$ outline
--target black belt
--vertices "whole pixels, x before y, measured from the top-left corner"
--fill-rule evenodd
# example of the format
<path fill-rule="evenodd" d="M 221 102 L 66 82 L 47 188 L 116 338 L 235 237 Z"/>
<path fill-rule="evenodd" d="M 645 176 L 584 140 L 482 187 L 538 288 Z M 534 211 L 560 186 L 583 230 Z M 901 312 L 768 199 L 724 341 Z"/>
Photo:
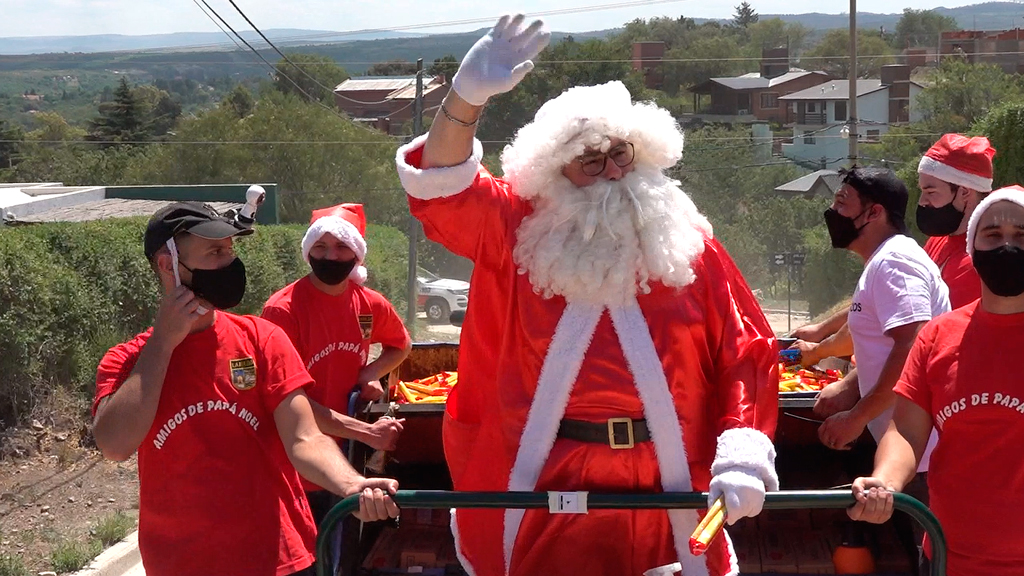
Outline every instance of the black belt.
<path fill-rule="evenodd" d="M 633 448 L 635 443 L 650 441 L 650 435 L 646 421 L 642 419 L 636 420 L 628 418 L 612 418 L 603 423 L 595 423 L 583 421 L 563 419 L 558 430 L 558 437 L 583 442 L 605 444 L 614 449 L 624 449 Z"/>

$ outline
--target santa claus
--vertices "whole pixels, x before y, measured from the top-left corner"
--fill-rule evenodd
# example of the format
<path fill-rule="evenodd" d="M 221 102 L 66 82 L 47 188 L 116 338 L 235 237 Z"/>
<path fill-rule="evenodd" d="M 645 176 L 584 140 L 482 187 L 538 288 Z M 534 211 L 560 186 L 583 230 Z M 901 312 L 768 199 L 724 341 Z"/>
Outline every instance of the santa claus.
<path fill-rule="evenodd" d="M 773 334 L 748 286 L 688 196 L 664 172 L 680 160 L 684 137 L 670 113 L 652 104 L 634 103 L 622 83 L 573 88 L 545 104 L 502 154 L 503 179 L 492 176 L 481 164 L 482 150 L 474 131 L 486 99 L 511 89 L 533 68 L 532 60 L 550 40 L 539 20 L 526 28 L 521 15 L 504 18 L 467 53 L 429 133 L 398 150 L 397 165 L 413 214 L 423 223 L 427 236 L 475 263 L 460 352 L 460 383 L 448 400 L 444 429 L 445 452 L 456 490 L 642 492 L 710 490 L 712 500 L 724 495 L 728 522 L 760 513 L 766 490 L 777 490 L 772 441 L 777 414 L 777 352 Z M 552 514 L 546 510 L 458 510 L 451 523 L 462 565 L 472 575 L 632 575 L 679 562 L 686 576 L 738 573 L 728 536 L 717 539 L 704 557 L 691 556 L 686 542 L 699 520 L 698 511 L 591 511 L 585 514 Z"/>

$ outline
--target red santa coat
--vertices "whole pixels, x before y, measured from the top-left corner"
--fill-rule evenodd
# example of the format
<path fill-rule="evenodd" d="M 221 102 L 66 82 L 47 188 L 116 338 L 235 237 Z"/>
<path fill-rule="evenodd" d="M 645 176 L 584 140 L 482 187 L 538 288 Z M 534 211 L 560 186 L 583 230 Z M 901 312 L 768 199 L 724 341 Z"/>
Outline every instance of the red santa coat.
<path fill-rule="evenodd" d="M 467 491 L 545 491 L 644 492 L 708 490 L 718 437 L 726 430 L 737 429 L 731 440 L 748 445 L 773 435 L 777 417 L 777 350 L 773 333 L 739 271 L 718 242 L 706 236 L 703 255 L 692 264 L 697 281 L 681 290 L 652 282 L 651 292 L 613 309 L 539 296 L 512 260 L 516 229 L 533 208 L 479 165 L 480 144 L 466 163 L 450 168 L 419 170 L 423 138 L 399 150 L 398 167 L 413 213 L 423 224 L 427 237 L 475 263 L 460 349 L 460 383 L 448 400 L 444 424 L 445 451 L 455 488 Z M 561 575 L 634 574 L 680 560 L 685 576 L 735 574 L 738 570 L 728 537 L 719 538 L 703 558 L 688 554 L 688 538 L 700 519 L 696 511 L 592 511 L 586 515 L 551 515 L 546 511 L 457 510 L 452 525 L 463 566 L 474 576 L 527 575 L 556 572 Z M 556 438 L 562 418 L 599 422 L 621 417 L 646 418 L 653 439 L 628 451 Z"/>

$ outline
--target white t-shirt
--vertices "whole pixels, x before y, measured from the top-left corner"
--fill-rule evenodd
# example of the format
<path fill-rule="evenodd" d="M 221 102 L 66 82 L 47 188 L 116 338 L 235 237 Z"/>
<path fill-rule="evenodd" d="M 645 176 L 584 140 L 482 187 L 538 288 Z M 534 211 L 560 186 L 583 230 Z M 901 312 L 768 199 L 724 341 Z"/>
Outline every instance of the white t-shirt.
<path fill-rule="evenodd" d="M 884 333 L 894 328 L 912 323 L 926 321 L 951 310 L 947 288 L 936 265 L 913 239 L 905 235 L 897 234 L 884 242 L 868 260 L 854 292 L 848 319 L 848 325 L 853 339 L 861 397 L 865 396 L 875 388 L 885 363 L 894 345 L 894 340 Z M 889 409 L 870 422 L 868 428 L 877 442 L 890 424 L 893 410 Z M 937 440 L 937 433 L 933 430 L 918 471 L 927 471 L 930 454 Z"/>

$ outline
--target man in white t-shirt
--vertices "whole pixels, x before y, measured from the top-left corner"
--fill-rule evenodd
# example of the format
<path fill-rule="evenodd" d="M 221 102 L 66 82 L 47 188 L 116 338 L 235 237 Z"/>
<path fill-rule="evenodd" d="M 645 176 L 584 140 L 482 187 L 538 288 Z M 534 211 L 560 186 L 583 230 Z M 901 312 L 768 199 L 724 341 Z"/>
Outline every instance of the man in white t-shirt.
<path fill-rule="evenodd" d="M 828 417 L 817 431 L 823 445 L 838 450 L 846 448 L 860 437 L 866 427 L 877 442 L 889 426 L 896 400 L 893 390 L 918 331 L 931 319 L 949 311 L 949 293 L 936 265 L 924 250 L 906 234 L 905 216 L 907 200 L 906 186 L 890 169 L 856 167 L 843 173 L 843 184 L 824 216 L 832 246 L 849 250 L 864 259 L 864 271 L 859 280 L 850 305 L 849 323 L 857 365 L 857 379 L 861 398 L 852 408 Z M 928 469 L 925 457 L 923 469 Z"/>
<path fill-rule="evenodd" d="M 855 380 L 861 396 L 852 407 L 829 416 L 819 428 L 819 437 L 826 446 L 838 450 L 847 449 L 868 429 L 877 443 L 890 425 L 896 400 L 894 389 L 919 330 L 931 319 L 950 310 L 948 290 L 935 263 L 907 232 L 905 218 L 908 196 L 906 187 L 890 169 L 855 167 L 842 173 L 843 185 L 835 195 L 833 203 L 824 215 L 833 247 L 850 250 L 864 260 L 865 266 L 854 293 L 847 319 L 857 368 L 847 379 Z M 926 474 L 930 455 L 938 439 L 933 429 L 916 476 L 904 490 L 927 504 Z M 915 542 L 910 547 L 920 543 L 923 534 L 914 522 Z M 900 516 L 899 523 L 906 525 L 908 520 Z"/>
<path fill-rule="evenodd" d="M 819 437 L 826 446 L 841 450 L 853 443 L 867 426 L 876 441 L 883 435 L 891 419 L 896 397 L 893 390 L 919 329 L 932 318 L 950 310 L 947 288 L 936 265 L 913 239 L 906 235 L 905 214 L 908 197 L 906 187 L 891 170 L 876 168 L 855 168 L 843 173 L 843 186 L 837 191 L 833 204 L 824 214 L 833 246 L 854 252 L 866 262 L 853 296 L 848 321 L 854 344 L 860 398 L 852 408 L 830 416 L 819 429 Z M 927 470 L 927 455 L 922 461 L 922 471 Z"/>

